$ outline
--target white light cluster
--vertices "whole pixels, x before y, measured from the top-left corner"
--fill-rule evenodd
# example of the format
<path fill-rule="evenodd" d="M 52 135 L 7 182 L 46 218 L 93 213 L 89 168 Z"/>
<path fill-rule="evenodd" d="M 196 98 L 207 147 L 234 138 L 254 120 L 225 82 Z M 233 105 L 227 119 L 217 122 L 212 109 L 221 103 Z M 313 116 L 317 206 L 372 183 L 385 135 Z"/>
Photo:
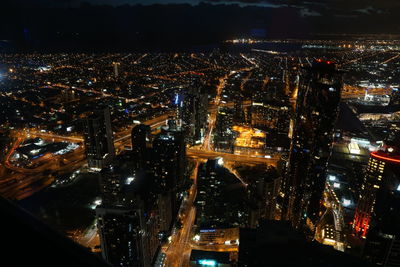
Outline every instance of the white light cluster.
<path fill-rule="evenodd" d="M 135 177 L 134 176 L 130 176 L 126 178 L 125 183 L 126 185 L 130 185 L 135 179 Z"/>

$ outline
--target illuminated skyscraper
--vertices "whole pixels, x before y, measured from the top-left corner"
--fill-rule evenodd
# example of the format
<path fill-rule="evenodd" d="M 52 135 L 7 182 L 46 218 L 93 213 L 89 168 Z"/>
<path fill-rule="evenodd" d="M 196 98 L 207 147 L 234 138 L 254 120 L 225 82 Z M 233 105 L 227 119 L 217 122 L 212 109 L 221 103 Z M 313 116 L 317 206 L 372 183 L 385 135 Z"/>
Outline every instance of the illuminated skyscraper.
<path fill-rule="evenodd" d="M 353 225 L 354 232 L 361 238 L 366 238 L 366 243 L 362 255 L 370 261 L 379 265 L 388 266 L 400 266 L 400 158 L 399 139 L 393 139 L 395 142 L 388 141 L 379 151 L 371 153 L 363 183 L 362 190 L 355 214 Z"/>
<path fill-rule="evenodd" d="M 336 65 L 331 62 L 318 60 L 309 68 L 303 70 L 302 77 L 299 88 L 296 106 L 296 116 L 294 125 L 294 129 L 285 186 L 285 200 L 283 206 L 283 218 L 291 221 L 293 226 L 300 228 L 306 227 L 311 235 L 315 229 L 315 225 L 320 216 L 320 203 L 325 185 L 326 169 L 331 150 L 333 139 L 334 127 L 338 114 L 338 107 L 341 95 L 342 81 L 341 73 L 337 70 Z"/>
<path fill-rule="evenodd" d="M 115 150 L 113 140 L 113 134 L 111 126 L 110 111 L 108 107 L 100 111 L 97 111 L 93 114 L 86 118 L 85 124 L 84 135 L 86 151 L 88 163 L 89 168 L 96 170 L 100 170 L 107 164 L 111 162 L 115 155 Z"/>

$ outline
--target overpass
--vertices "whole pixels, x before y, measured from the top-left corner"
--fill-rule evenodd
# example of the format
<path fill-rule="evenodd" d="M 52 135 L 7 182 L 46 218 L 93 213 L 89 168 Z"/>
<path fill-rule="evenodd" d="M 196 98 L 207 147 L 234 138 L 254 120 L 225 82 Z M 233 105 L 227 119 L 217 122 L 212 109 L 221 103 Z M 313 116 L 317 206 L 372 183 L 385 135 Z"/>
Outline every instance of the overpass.
<path fill-rule="evenodd" d="M 226 161 L 230 161 L 246 163 L 263 163 L 269 165 L 276 166 L 278 161 L 280 160 L 280 155 L 276 155 L 269 158 L 262 157 L 250 155 L 231 154 L 229 153 L 219 152 L 208 150 L 203 150 L 191 148 L 187 148 L 187 156 L 190 157 L 196 158 L 211 159 L 219 157 L 221 157 Z"/>

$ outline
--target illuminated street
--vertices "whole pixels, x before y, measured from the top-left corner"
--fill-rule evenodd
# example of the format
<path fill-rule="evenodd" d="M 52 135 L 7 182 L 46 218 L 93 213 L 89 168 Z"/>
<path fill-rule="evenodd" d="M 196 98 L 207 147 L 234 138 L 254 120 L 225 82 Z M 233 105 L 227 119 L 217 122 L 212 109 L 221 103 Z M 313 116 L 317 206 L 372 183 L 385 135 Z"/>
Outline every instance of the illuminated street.
<path fill-rule="evenodd" d="M 189 191 L 189 195 L 185 201 L 182 205 L 185 209 L 180 213 L 180 217 L 182 217 L 183 221 L 181 229 L 177 229 L 175 233 L 171 236 L 171 240 L 167 247 L 162 249 L 164 250 L 167 256 L 166 261 L 166 266 L 176 267 L 185 266 L 189 266 L 189 259 L 191 248 L 190 244 L 191 242 L 191 231 L 194 223 L 195 215 L 196 211 L 193 205 L 197 190 L 197 176 L 199 164 L 199 161 L 196 161 L 196 165 L 193 171 L 191 178 L 193 184 Z"/>

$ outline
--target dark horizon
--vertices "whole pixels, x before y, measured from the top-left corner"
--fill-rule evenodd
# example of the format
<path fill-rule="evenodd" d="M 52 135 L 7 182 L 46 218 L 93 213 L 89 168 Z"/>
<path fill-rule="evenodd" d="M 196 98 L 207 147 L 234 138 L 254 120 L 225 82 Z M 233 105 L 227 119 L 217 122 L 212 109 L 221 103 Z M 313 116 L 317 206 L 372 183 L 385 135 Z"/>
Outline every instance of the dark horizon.
<path fill-rule="evenodd" d="M 345 16 L 336 13 L 319 15 L 304 14 L 303 10 L 293 6 L 271 7 L 228 5 L 224 4 L 218 5 L 203 3 L 196 5 L 185 4 L 153 5 L 124 5 L 120 6 L 102 5 L 93 5 L 89 3 L 84 3 L 76 7 L 48 7 L 44 6 L 28 7 L 5 6 L 6 14 L 0 18 L 0 51 L 78 52 L 127 51 L 198 51 L 207 50 L 207 46 L 219 47 L 224 40 L 238 38 L 274 39 L 281 38 L 318 39 L 331 38 L 336 39 L 343 34 L 357 35 L 361 34 L 400 34 L 400 27 L 394 22 L 396 12 L 370 14 L 361 12 L 356 15 Z"/>

